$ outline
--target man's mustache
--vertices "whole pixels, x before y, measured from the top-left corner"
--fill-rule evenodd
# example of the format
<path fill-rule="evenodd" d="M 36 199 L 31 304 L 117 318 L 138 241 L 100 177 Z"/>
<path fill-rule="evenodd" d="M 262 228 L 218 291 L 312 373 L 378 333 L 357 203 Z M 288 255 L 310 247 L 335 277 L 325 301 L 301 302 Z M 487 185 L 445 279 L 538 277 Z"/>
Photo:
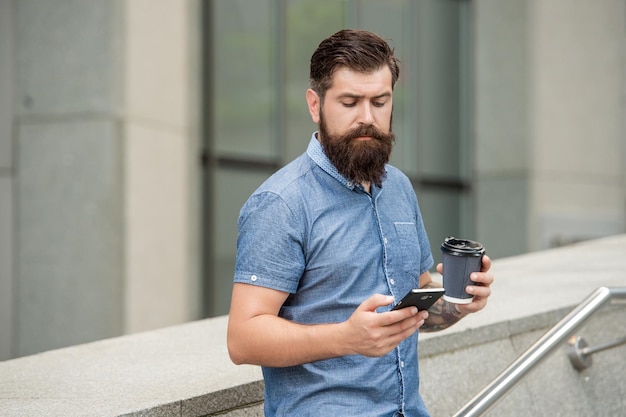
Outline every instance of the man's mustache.
<path fill-rule="evenodd" d="M 350 140 L 360 137 L 365 137 L 365 136 L 374 138 L 378 140 L 383 140 L 387 135 L 380 131 L 379 129 L 372 125 L 360 125 L 359 127 L 355 128 L 350 131 L 346 133 L 345 137 Z"/>

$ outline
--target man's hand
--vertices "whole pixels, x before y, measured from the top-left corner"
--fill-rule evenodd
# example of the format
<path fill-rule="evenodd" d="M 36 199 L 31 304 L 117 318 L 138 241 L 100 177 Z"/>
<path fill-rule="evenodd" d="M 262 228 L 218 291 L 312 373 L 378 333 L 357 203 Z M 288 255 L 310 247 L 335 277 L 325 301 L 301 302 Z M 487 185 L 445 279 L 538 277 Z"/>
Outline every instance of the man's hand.
<path fill-rule="evenodd" d="M 392 350 L 403 340 L 410 336 L 421 327 L 428 316 L 428 311 L 418 311 L 416 307 L 412 307 L 381 313 L 376 312 L 377 308 L 391 304 L 394 300 L 392 296 L 387 296 L 376 294 L 364 301 L 355 311 L 347 321 L 341 324 L 345 327 L 344 340 L 349 344 L 349 348 L 353 353 L 371 357 L 383 356 Z"/>
<path fill-rule="evenodd" d="M 428 332 L 437 331 L 445 329 L 456 323 L 467 314 L 474 313 L 481 310 L 486 306 L 488 298 L 491 294 L 491 285 L 494 280 L 493 274 L 489 272 L 491 265 L 491 261 L 489 257 L 484 255 L 482 259 L 481 271 L 470 274 L 470 279 L 475 282 L 475 285 L 470 285 L 466 287 L 466 291 L 473 296 L 472 302 L 468 304 L 456 304 L 440 299 L 430 310 L 430 317 L 426 322 L 422 330 Z M 420 288 L 437 287 L 441 287 L 440 284 L 432 282 L 430 275 L 427 271 L 420 278 Z M 437 271 L 443 275 L 443 266 L 441 263 L 437 265 Z"/>

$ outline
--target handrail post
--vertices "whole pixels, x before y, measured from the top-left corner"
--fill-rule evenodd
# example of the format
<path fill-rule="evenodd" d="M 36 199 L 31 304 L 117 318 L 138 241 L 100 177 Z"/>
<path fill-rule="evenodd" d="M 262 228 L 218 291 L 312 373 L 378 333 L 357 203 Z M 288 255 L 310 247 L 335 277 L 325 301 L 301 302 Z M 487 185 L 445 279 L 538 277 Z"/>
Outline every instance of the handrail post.
<path fill-rule="evenodd" d="M 564 341 L 585 321 L 601 307 L 610 297 L 626 298 L 626 288 L 614 288 L 600 287 L 592 293 L 545 334 L 479 393 L 453 416 L 460 417 L 480 416 L 516 384 L 523 376 L 548 354 Z"/>

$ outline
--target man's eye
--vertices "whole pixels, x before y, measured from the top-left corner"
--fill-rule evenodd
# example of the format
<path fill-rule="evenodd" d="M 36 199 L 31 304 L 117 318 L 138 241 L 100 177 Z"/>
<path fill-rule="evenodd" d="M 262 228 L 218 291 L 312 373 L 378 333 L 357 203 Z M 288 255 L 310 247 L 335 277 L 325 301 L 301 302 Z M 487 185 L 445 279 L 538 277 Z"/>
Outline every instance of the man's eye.
<path fill-rule="evenodd" d="M 385 104 L 385 102 L 373 102 L 372 104 L 376 107 L 383 107 Z"/>
<path fill-rule="evenodd" d="M 342 103 L 344 107 L 353 107 L 357 104 L 354 102 L 347 102 L 349 103 L 343 102 L 345 103 Z"/>

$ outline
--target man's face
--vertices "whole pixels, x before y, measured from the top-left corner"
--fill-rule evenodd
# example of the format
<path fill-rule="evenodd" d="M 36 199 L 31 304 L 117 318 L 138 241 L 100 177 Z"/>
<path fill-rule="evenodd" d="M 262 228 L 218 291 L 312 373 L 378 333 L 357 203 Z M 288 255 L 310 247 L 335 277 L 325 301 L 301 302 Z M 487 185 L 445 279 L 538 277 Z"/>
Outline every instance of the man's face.
<path fill-rule="evenodd" d="M 372 73 L 360 73 L 343 68 L 334 72 L 331 87 L 327 90 L 323 104 L 312 90 L 307 91 L 307 99 L 313 121 L 319 123 L 319 139 L 327 155 L 339 172 L 356 183 L 373 182 L 380 186 L 384 172 L 384 165 L 388 162 L 395 137 L 391 129 L 392 109 L 392 97 L 391 74 L 390 69 L 386 66 Z"/>

